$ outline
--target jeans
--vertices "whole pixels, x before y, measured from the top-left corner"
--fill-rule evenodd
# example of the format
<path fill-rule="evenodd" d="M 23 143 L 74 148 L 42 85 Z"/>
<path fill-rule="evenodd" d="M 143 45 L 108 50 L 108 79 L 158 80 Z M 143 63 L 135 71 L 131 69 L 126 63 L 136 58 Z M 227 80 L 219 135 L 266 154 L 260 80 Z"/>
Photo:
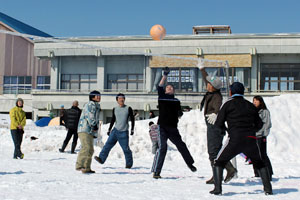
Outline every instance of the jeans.
<path fill-rule="evenodd" d="M 99 155 L 100 159 L 104 162 L 105 162 L 111 149 L 112 149 L 117 142 L 119 142 L 125 156 L 126 163 L 126 167 L 130 167 L 134 164 L 133 163 L 132 153 L 129 147 L 129 138 L 128 131 L 118 131 L 118 130 L 114 128 L 111 132 L 102 150 Z"/>

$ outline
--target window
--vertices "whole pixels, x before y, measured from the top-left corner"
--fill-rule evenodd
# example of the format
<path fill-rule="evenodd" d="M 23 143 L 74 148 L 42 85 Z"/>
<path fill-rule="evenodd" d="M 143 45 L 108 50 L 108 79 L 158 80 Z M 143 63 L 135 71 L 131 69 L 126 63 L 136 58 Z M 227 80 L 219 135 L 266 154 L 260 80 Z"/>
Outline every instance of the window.
<path fill-rule="evenodd" d="M 45 90 L 50 89 L 50 76 L 37 76 L 37 84 L 36 89 Z"/>
<path fill-rule="evenodd" d="M 4 80 L 3 93 L 6 94 L 29 94 L 31 91 L 32 87 L 31 78 L 32 80 L 31 76 L 4 76 Z"/>
<path fill-rule="evenodd" d="M 142 91 L 143 89 L 143 74 L 108 74 L 108 89 L 113 90 L 117 90 L 136 91 Z"/>
<path fill-rule="evenodd" d="M 197 82 L 197 75 L 198 69 L 194 68 L 189 68 L 186 67 L 182 68 L 171 68 L 167 81 L 168 83 L 173 85 L 176 90 L 176 92 L 196 92 L 198 91 Z M 160 80 L 162 76 L 162 68 L 153 68 L 152 71 L 154 78 L 153 87 L 152 91 L 156 91 L 156 87 L 159 83 Z"/>
<path fill-rule="evenodd" d="M 300 90 L 300 64 L 262 64 L 261 67 L 260 86 L 260 90 L 265 91 L 283 91 Z"/>
<path fill-rule="evenodd" d="M 250 92 L 251 78 L 251 68 L 247 68 L 243 67 L 241 68 L 235 67 L 233 67 L 229 69 L 229 84 L 231 84 L 234 82 L 238 82 L 236 81 L 243 83 L 245 88 L 245 92 Z M 206 68 L 206 70 L 209 75 L 214 74 L 215 74 L 220 77 L 223 83 L 223 88 L 220 90 L 225 92 L 227 83 L 226 82 L 226 70 L 223 68 Z M 203 86 L 202 90 L 205 91 L 206 89 L 206 87 L 204 83 Z"/>
<path fill-rule="evenodd" d="M 95 74 L 62 74 L 61 83 L 61 89 L 74 90 L 82 91 L 86 91 L 93 90 L 97 88 L 97 75 Z"/>

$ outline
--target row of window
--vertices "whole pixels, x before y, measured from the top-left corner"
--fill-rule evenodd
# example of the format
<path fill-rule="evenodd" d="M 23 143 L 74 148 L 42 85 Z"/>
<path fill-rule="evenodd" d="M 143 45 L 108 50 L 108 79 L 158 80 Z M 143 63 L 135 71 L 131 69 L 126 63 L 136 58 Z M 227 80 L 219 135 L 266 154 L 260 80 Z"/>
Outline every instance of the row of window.
<path fill-rule="evenodd" d="M 262 91 L 283 91 L 300 90 L 300 64 L 262 64 L 260 69 L 258 90 Z M 198 88 L 198 76 L 199 70 L 195 68 L 172 68 L 168 77 L 167 81 L 174 86 L 177 92 L 200 92 L 205 91 L 205 85 L 202 83 L 202 88 Z M 107 89 L 114 91 L 122 90 L 129 91 L 142 91 L 144 88 L 144 74 L 107 74 Z M 97 89 L 97 74 L 62 74 L 61 79 L 61 89 L 85 91 Z M 32 86 L 32 76 L 4 76 L 3 93 L 9 94 L 22 93 L 30 93 Z M 229 82 L 231 83 L 237 81 L 242 82 L 245 86 L 246 92 L 250 91 L 251 79 L 251 68 L 229 68 Z M 223 83 L 223 87 L 222 90 L 225 90 L 227 83 L 224 68 L 207 68 L 206 70 L 209 75 L 216 75 L 220 77 Z M 42 89 L 40 90 L 50 89 L 50 76 L 37 76 L 36 89 Z M 153 79 L 153 91 L 155 91 L 156 87 L 162 76 L 162 68 L 152 69 Z"/>

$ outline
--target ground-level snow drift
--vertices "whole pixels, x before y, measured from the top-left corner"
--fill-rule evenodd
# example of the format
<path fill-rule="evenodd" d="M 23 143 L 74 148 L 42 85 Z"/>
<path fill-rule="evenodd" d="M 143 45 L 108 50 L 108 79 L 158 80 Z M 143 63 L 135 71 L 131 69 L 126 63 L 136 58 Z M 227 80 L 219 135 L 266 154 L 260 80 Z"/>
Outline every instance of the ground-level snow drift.
<path fill-rule="evenodd" d="M 67 131 L 62 127 L 36 127 L 32 121 L 28 120 L 25 129 L 24 141 L 22 147 L 26 157 L 22 160 L 12 160 L 13 146 L 9 128 L 0 128 L 0 199 L 207 199 L 211 198 L 238 199 L 298 199 L 300 186 L 300 163 L 298 159 L 300 151 L 300 139 L 299 126 L 300 112 L 297 101 L 300 97 L 298 94 L 292 94 L 269 98 L 264 98 L 271 113 L 273 126 L 268 141 L 269 156 L 273 165 L 275 175 L 272 183 L 275 196 L 267 197 L 263 194 L 261 181 L 253 176 L 252 166 L 245 165 L 243 159 L 238 156 L 238 178 L 223 186 L 223 197 L 214 197 L 208 193 L 212 188 L 211 184 L 206 186 L 205 182 L 211 175 L 206 148 L 206 127 L 204 123 L 203 114 L 197 109 L 184 114 L 179 123 L 179 129 L 183 138 L 195 159 L 195 164 L 198 169 L 197 173 L 192 173 L 184 163 L 182 158 L 174 146 L 170 144 L 168 152 L 162 173 L 163 179 L 159 180 L 153 179 L 150 171 L 153 158 L 150 139 L 148 132 L 148 124 L 150 120 L 136 122 L 135 135 L 130 137 L 130 144 L 134 157 L 134 164 L 133 169 L 125 169 L 124 157 L 120 147 L 116 145 L 105 164 L 101 165 L 93 161 L 92 168 L 98 173 L 90 175 L 84 175 L 75 170 L 76 155 L 69 154 L 70 146 L 66 147 L 67 153 L 59 153 L 58 149 L 62 144 Z M 102 130 L 102 143 L 107 139 L 106 133 L 108 125 L 103 125 Z M 101 147 L 95 147 L 95 156 L 100 152 Z M 30 140 L 31 135 L 40 139 Z"/>

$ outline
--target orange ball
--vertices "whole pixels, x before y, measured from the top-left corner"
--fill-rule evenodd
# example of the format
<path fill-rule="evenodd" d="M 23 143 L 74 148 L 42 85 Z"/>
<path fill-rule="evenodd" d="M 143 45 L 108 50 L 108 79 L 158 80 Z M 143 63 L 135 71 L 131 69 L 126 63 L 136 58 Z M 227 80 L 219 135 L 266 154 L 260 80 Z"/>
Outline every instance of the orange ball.
<path fill-rule="evenodd" d="M 163 40 L 166 34 L 166 29 L 161 25 L 157 24 L 157 25 L 152 26 L 150 30 L 150 34 L 153 40 Z"/>

